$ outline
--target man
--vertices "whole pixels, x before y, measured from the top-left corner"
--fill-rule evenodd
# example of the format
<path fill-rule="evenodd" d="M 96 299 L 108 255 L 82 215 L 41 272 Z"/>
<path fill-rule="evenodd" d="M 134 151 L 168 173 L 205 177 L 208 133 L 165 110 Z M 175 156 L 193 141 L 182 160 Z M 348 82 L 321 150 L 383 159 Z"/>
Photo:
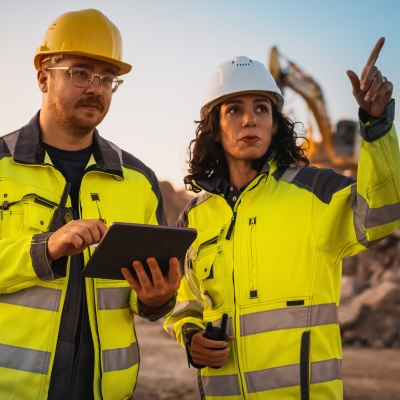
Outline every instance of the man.
<path fill-rule="evenodd" d="M 180 277 L 177 259 L 171 258 L 169 274 L 164 279 L 155 259 L 148 260 L 153 279 L 148 278 L 140 262 L 133 263 L 139 279 L 134 279 L 126 268 L 122 272 L 127 281 L 82 278 L 82 267 L 90 257 L 93 245 L 100 241 L 112 220 L 150 224 L 164 224 L 165 220 L 160 190 L 154 173 L 136 158 L 100 137 L 96 128 L 108 112 L 112 97 L 122 82 L 119 76 L 130 71 L 131 66 L 122 61 L 122 39 L 116 26 L 99 11 L 90 9 L 63 14 L 54 21 L 47 31 L 34 59 L 39 88 L 43 95 L 41 109 L 29 123 L 19 130 L 0 138 L 0 358 L 0 399 L 131 399 L 137 379 L 139 356 L 133 324 L 133 313 L 155 320 L 169 312 L 175 305 L 175 293 L 179 286 Z"/>

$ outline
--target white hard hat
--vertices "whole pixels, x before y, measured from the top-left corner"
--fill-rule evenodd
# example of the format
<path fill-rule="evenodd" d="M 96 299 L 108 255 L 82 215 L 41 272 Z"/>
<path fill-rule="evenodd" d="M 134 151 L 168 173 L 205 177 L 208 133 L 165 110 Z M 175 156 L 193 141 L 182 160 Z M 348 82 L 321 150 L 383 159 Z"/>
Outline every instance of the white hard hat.
<path fill-rule="evenodd" d="M 203 120 L 207 113 L 216 105 L 231 97 L 241 93 L 248 93 L 261 94 L 271 99 L 276 105 L 279 111 L 282 110 L 284 99 L 279 88 L 276 84 L 271 74 L 262 63 L 248 58 L 244 56 L 238 56 L 219 65 L 213 72 L 207 86 L 200 113 Z"/>

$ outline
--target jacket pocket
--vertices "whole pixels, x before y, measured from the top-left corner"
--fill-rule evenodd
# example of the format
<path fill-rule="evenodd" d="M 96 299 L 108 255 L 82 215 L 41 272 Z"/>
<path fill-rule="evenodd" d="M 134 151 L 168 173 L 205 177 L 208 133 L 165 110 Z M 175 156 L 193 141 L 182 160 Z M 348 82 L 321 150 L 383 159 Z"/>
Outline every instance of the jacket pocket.
<path fill-rule="evenodd" d="M 217 227 L 200 232 L 196 245 L 197 249 L 197 257 L 193 262 L 193 268 L 196 275 L 197 279 L 203 283 L 205 290 L 205 294 L 209 296 L 211 300 L 213 309 L 220 307 L 223 304 L 225 296 L 225 279 L 226 281 L 223 253 L 219 241 L 222 236 L 223 227 Z"/>
<path fill-rule="evenodd" d="M 31 199 L 27 199 L 8 205 L 3 205 L 1 212 L 0 223 L 0 238 L 18 239 L 22 237 L 46 232 L 48 231 L 54 210 L 54 208 L 49 202 L 46 206 L 44 202 L 34 197 Z"/>
<path fill-rule="evenodd" d="M 54 207 L 50 205 L 46 205 L 44 201 L 39 201 L 35 198 L 34 202 L 24 202 L 24 227 L 23 236 L 46 232 L 49 231 L 50 225 L 54 211 Z"/>

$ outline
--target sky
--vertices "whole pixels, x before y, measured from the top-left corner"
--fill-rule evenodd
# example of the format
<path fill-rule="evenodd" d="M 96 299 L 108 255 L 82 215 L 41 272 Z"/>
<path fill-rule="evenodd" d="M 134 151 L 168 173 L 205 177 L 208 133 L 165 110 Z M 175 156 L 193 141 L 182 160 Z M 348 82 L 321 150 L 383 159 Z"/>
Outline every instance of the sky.
<path fill-rule="evenodd" d="M 95 7 L 102 12 L 121 30 L 124 46 L 123 60 L 133 65 L 132 71 L 123 77 L 124 83 L 114 95 L 109 113 L 98 128 L 101 135 L 134 155 L 155 171 L 160 180 L 168 180 L 178 189 L 182 188 L 187 166 L 187 146 L 193 137 L 207 81 L 215 67 L 235 56 L 242 55 L 268 64 L 270 49 L 274 46 L 315 80 L 322 88 L 332 124 L 345 117 L 356 120 L 358 107 L 353 97 L 346 70 L 351 69 L 360 74 L 376 41 L 383 36 L 387 39 L 377 62 L 378 69 L 394 84 L 394 98 L 400 90 L 400 2 L 396 0 L 338 0 L 334 1 L 300 0 L 273 1 L 241 0 L 122 0 L 106 1 L 72 0 L 61 2 L 50 0 L 14 0 L 0 3 L 0 47 L 1 51 L 0 74 L 3 80 L 0 95 L 0 136 L 20 128 L 28 122 L 41 106 L 41 96 L 37 84 L 33 58 L 48 27 L 55 18 L 66 12 Z M 303 122 L 306 127 L 309 116 L 305 103 L 297 94 L 286 91 L 284 111 L 293 119 Z M 400 116 L 395 121 L 399 127 Z"/>

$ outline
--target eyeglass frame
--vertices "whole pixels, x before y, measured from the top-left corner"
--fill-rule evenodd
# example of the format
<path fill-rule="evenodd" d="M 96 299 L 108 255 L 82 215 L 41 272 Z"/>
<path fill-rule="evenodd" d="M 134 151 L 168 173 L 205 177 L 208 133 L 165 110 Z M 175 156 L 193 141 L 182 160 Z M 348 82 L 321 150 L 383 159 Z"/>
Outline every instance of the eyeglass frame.
<path fill-rule="evenodd" d="M 71 81 L 76 87 L 85 88 L 91 85 L 91 84 L 96 76 L 99 77 L 99 84 L 103 91 L 102 80 L 103 76 L 113 76 L 110 74 L 104 74 L 104 75 L 93 73 L 91 78 L 86 86 L 79 86 L 74 83 L 72 79 L 72 74 L 73 70 L 79 69 L 83 69 L 85 68 L 77 67 L 71 67 L 65 66 L 63 67 L 48 67 L 44 68 L 42 67 L 43 70 L 68 70 L 70 77 Z M 116 76 L 114 78 L 117 85 L 116 84 L 115 90 L 112 90 L 110 94 L 114 94 L 117 90 L 119 86 L 123 83 L 123 82 L 124 81 Z"/>

